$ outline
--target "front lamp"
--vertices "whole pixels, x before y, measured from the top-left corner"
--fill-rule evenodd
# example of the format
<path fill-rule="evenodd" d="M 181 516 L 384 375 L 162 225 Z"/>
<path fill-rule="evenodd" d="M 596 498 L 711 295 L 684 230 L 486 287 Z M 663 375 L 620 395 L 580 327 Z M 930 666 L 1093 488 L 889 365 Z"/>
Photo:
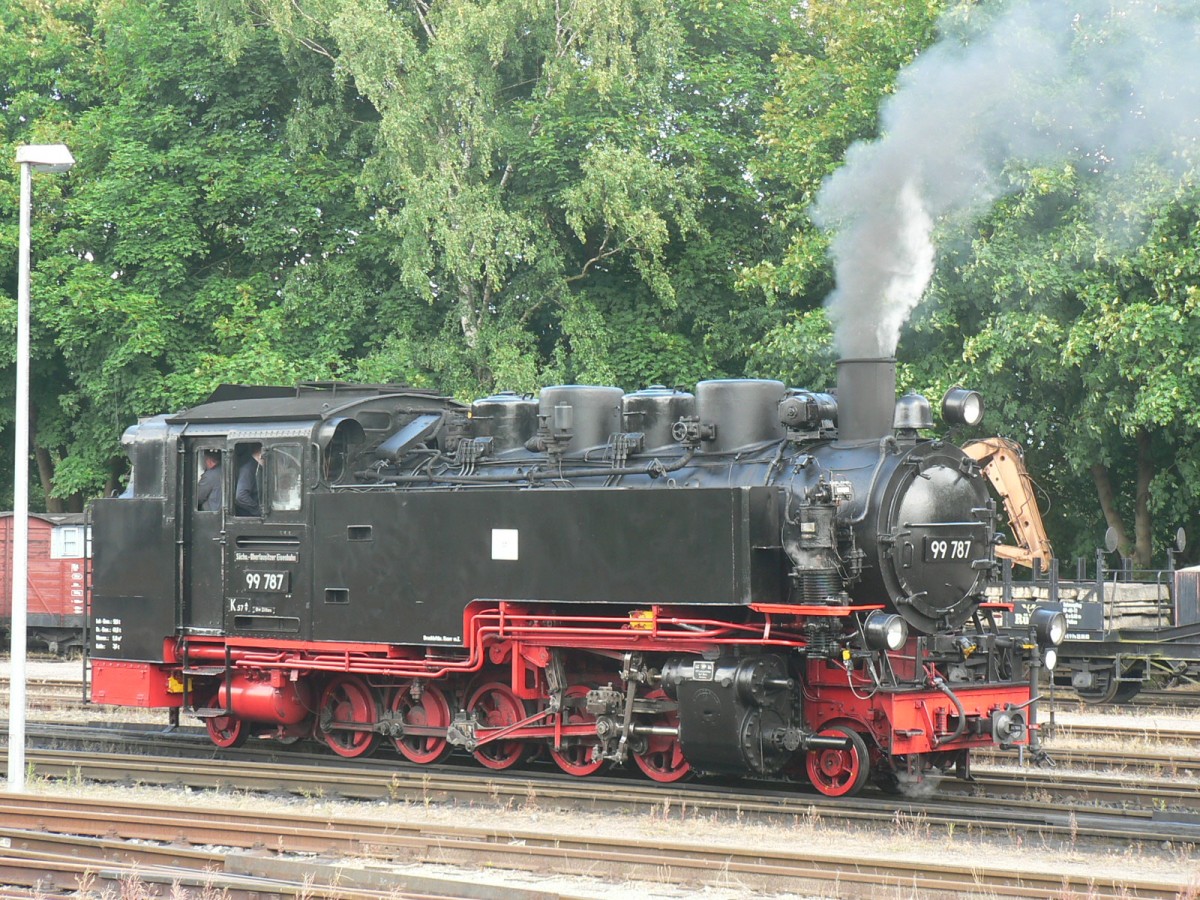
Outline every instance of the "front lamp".
<path fill-rule="evenodd" d="M 868 614 L 864 624 L 864 632 L 869 649 L 897 651 L 904 647 L 908 639 L 908 626 L 905 620 L 899 615 L 886 613 L 878 610 Z"/>
<path fill-rule="evenodd" d="M 950 425 L 961 425 L 974 426 L 980 423 L 984 414 L 984 405 L 982 396 L 979 392 L 959 387 L 949 389 L 944 396 L 942 402 L 942 413 L 943 421 Z"/>
<path fill-rule="evenodd" d="M 1039 644 L 1043 646 L 1058 646 L 1066 636 L 1067 624 L 1065 615 L 1060 611 L 1043 607 L 1035 610 L 1030 617 L 1030 623 Z"/>

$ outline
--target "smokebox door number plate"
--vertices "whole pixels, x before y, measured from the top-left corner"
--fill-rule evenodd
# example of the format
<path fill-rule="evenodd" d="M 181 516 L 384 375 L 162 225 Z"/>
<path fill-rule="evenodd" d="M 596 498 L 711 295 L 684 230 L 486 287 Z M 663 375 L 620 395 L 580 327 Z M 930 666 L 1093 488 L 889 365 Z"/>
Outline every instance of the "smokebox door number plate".
<path fill-rule="evenodd" d="M 959 537 L 925 536 L 924 541 L 924 547 L 923 560 L 928 563 L 969 561 L 975 559 L 974 543 L 970 537 Z"/>

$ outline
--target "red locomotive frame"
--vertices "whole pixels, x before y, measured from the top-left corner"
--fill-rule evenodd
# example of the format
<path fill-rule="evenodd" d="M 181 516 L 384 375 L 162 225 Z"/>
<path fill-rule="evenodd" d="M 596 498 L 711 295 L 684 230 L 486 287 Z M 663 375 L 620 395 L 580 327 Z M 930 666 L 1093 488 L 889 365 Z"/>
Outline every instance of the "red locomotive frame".
<path fill-rule="evenodd" d="M 490 672 L 484 687 L 487 712 L 464 745 L 488 767 L 505 768 L 522 758 L 515 745 L 548 741 L 553 757 L 566 772 L 586 776 L 604 763 L 591 752 L 597 731 L 594 718 L 565 706 L 554 709 L 547 671 L 553 651 L 587 650 L 618 660 L 631 652 L 655 657 L 702 653 L 716 647 L 800 650 L 806 646 L 802 626 L 812 619 L 840 619 L 882 607 L 756 608 L 757 620 L 741 624 L 654 607 L 624 616 L 570 616 L 506 602 L 477 602 L 464 614 L 465 652 L 459 659 L 432 659 L 418 647 L 193 637 L 165 642 L 163 664 L 93 660 L 92 695 L 99 703 L 180 709 L 196 703 L 186 686 L 193 676 L 229 677 L 220 706 L 237 715 L 201 709 L 215 743 L 227 747 L 244 741 L 248 722 L 271 723 L 276 737 L 308 736 L 314 727 L 338 754 L 353 757 L 370 751 L 381 728 L 376 709 L 396 709 L 399 699 L 419 684 L 423 703 L 410 705 L 402 733 L 393 737 L 398 751 L 412 762 L 427 763 L 442 759 L 454 740 L 451 708 L 447 700 L 462 681 Z M 847 660 L 811 659 L 804 664 L 804 724 L 836 744 L 808 751 L 807 776 L 825 795 L 838 796 L 858 790 L 872 766 L 889 757 L 925 761 L 909 774 L 920 777 L 933 761 L 966 769 L 969 749 L 993 745 L 993 730 L 978 725 L 1029 706 L 1030 689 L 1025 683 L 957 686 L 953 692 L 912 686 L 882 690 Z M 691 772 L 676 735 L 650 733 L 644 750 L 632 754 L 635 762 L 653 779 L 669 783 Z M 305 722 L 317 698 L 300 688 L 316 675 L 331 678 L 324 692 L 344 695 L 333 705 L 345 718 L 338 722 Z M 891 655 L 895 668 L 914 666 L 914 643 Z M 1038 726 L 1032 722 L 1007 743 L 1027 745 Z M 931 665 L 923 674 L 935 684 L 941 677 Z M 678 724 L 667 710 L 659 718 Z"/>

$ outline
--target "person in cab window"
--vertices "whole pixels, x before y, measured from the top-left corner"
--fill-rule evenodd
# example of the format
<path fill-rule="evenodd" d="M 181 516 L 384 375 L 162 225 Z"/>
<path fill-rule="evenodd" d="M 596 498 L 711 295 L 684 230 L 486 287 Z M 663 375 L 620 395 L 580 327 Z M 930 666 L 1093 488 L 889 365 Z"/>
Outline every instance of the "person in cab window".
<path fill-rule="evenodd" d="M 200 511 L 216 511 L 221 508 L 222 494 L 222 478 L 221 455 L 219 451 L 213 450 L 204 450 L 204 464 L 205 468 L 199 479 L 197 491 L 197 506 Z"/>
<path fill-rule="evenodd" d="M 250 444 L 251 455 L 241 467 L 238 474 L 235 497 L 236 515 L 258 517 L 262 516 L 261 495 L 262 457 L 262 443 Z"/>

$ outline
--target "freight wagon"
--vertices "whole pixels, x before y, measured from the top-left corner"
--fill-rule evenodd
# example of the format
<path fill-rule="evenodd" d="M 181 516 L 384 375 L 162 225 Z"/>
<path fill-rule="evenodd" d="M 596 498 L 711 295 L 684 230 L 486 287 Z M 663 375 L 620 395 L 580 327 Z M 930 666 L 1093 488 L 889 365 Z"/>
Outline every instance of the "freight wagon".
<path fill-rule="evenodd" d="M 28 646 L 32 649 L 46 648 L 53 653 L 65 655 L 82 650 L 85 619 L 86 559 L 88 551 L 88 529 L 83 514 L 50 514 L 37 513 L 29 515 L 28 584 Z M 5 646 L 9 645 L 12 623 L 12 586 L 14 518 L 12 512 L 0 512 L 0 628 Z"/>

